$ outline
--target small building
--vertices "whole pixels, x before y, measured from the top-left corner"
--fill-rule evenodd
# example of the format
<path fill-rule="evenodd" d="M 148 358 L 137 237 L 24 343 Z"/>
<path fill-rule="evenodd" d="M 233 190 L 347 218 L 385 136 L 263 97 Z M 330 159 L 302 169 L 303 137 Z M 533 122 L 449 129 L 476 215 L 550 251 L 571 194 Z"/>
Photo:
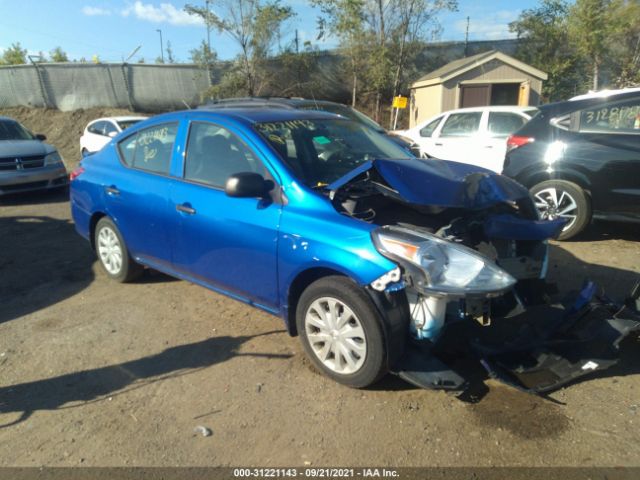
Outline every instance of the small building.
<path fill-rule="evenodd" d="M 411 127 L 439 113 L 453 109 L 479 106 L 500 105 L 513 105 L 526 106 L 539 104 L 542 82 L 549 77 L 546 73 L 496 50 L 492 50 L 453 61 L 427 74 L 411 85 L 410 120 Z"/>

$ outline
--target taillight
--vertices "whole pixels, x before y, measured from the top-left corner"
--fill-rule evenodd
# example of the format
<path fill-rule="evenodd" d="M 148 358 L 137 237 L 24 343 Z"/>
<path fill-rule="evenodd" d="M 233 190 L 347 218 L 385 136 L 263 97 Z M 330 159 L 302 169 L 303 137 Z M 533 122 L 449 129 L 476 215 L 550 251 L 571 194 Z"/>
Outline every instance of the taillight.
<path fill-rule="evenodd" d="M 78 167 L 70 173 L 69 177 L 70 181 L 72 181 L 80 176 L 86 170 L 81 166 L 79 167 Z"/>
<path fill-rule="evenodd" d="M 511 135 L 507 140 L 507 151 L 511 151 L 529 143 L 533 143 L 535 139 L 532 137 L 521 136 L 515 135 Z"/>

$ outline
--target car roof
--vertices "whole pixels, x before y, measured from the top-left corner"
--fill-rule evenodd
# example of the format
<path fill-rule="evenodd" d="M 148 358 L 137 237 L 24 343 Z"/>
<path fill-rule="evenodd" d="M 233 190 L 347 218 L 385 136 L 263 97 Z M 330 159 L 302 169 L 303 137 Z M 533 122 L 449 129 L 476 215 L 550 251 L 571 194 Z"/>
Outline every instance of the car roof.
<path fill-rule="evenodd" d="M 633 89 L 628 89 L 623 92 L 605 96 L 599 96 L 587 97 L 580 99 L 575 99 L 547 104 L 539 107 L 541 111 L 555 115 L 560 115 L 564 113 L 568 113 L 592 106 L 596 106 L 614 100 L 618 100 L 635 99 L 640 97 L 640 92 Z"/>
<path fill-rule="evenodd" d="M 441 113 L 440 115 L 445 114 L 457 113 L 474 112 L 482 111 L 503 112 L 525 112 L 539 108 L 535 106 L 481 106 L 479 107 L 471 107 L 449 110 Z"/>
<path fill-rule="evenodd" d="M 18 120 L 17 120 L 13 118 L 4 116 L 0 116 L 0 121 L 11 121 L 19 123 Z"/>
<path fill-rule="evenodd" d="M 630 87 L 632 88 L 614 89 L 608 89 L 597 91 L 590 91 L 585 94 L 575 96 L 569 99 L 572 101 L 585 99 L 592 98 L 599 98 L 608 97 L 624 93 L 629 93 L 640 92 L 640 87 Z"/>
<path fill-rule="evenodd" d="M 299 108 L 305 106 L 316 106 L 329 105 L 349 108 L 348 106 L 338 103 L 325 100 L 321 100 L 307 99 L 299 97 L 240 97 L 235 98 L 215 100 L 198 108 L 201 109 L 216 109 L 245 106 L 248 107 L 262 107 Z"/>
<path fill-rule="evenodd" d="M 144 120 L 148 118 L 149 117 L 143 116 L 113 116 L 109 117 L 103 117 L 90 121 L 89 124 L 91 124 L 100 121 L 114 121 L 118 122 L 123 121 L 140 120 Z"/>
<path fill-rule="evenodd" d="M 237 107 L 230 107 L 222 109 L 216 108 L 212 109 L 202 108 L 164 114 L 152 118 L 157 119 L 168 120 L 183 114 L 199 117 L 206 117 L 208 113 L 217 116 L 221 116 L 228 117 L 251 124 L 267 122 L 287 121 L 301 119 L 340 119 L 345 120 L 345 118 L 334 114 L 322 111 L 273 108 Z"/>

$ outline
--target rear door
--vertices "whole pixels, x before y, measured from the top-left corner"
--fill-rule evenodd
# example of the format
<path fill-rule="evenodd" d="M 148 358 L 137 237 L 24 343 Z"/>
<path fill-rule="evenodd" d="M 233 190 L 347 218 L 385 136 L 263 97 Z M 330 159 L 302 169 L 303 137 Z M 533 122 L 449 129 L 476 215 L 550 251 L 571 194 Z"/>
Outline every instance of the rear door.
<path fill-rule="evenodd" d="M 484 155 L 485 164 L 481 165 L 498 173 L 502 173 L 506 150 L 506 142 L 508 137 L 527 123 L 530 118 L 520 113 L 504 111 L 489 111 L 485 140 L 482 145 L 482 151 Z"/>
<path fill-rule="evenodd" d="M 231 125 L 194 120 L 189 127 L 182 178 L 173 184 L 170 197 L 171 228 L 174 268 L 195 281 L 247 300 L 273 311 L 278 308 L 277 281 L 277 234 L 282 205 L 274 201 L 256 198 L 234 198 L 226 195 L 224 188 L 227 179 L 233 174 L 243 172 L 254 172 L 275 180 L 262 162 L 260 156 L 245 137 Z"/>
<path fill-rule="evenodd" d="M 114 169 L 102 185 L 107 213 L 115 221 L 129 249 L 134 257 L 144 263 L 161 269 L 170 268 L 171 254 L 168 221 L 168 208 L 169 186 L 172 181 L 169 175 L 172 158 L 176 156 L 175 141 L 178 131 L 178 121 L 155 125 L 141 130 L 119 142 L 117 146 L 118 152 L 123 168 Z"/>
<path fill-rule="evenodd" d="M 631 99 L 612 101 L 578 111 L 571 115 L 571 130 L 577 133 L 574 141 L 567 145 L 563 161 L 576 166 L 589 178 L 591 184 L 594 213 L 600 212 L 636 218 L 640 216 L 640 96 Z"/>

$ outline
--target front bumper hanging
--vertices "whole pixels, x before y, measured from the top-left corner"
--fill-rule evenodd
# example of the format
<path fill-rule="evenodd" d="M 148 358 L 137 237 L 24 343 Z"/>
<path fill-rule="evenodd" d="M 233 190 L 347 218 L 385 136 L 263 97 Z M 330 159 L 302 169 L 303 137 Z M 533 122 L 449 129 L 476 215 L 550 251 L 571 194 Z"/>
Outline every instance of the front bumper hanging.
<path fill-rule="evenodd" d="M 637 307 L 640 288 L 635 288 L 629 301 L 624 305 L 618 305 L 607 298 L 596 294 L 597 287 L 589 281 L 584 287 L 573 306 L 567 309 L 556 305 L 538 305 L 510 318 L 492 319 L 492 326 L 487 328 L 471 322 L 457 322 L 446 328 L 436 344 L 424 346 L 408 346 L 393 372 L 409 382 L 424 388 L 455 390 L 465 390 L 470 382 L 458 365 L 461 354 L 479 362 L 490 377 L 525 391 L 540 394 L 547 393 L 579 378 L 610 367 L 618 362 L 620 341 L 634 332 L 640 332 L 640 314 Z"/>

